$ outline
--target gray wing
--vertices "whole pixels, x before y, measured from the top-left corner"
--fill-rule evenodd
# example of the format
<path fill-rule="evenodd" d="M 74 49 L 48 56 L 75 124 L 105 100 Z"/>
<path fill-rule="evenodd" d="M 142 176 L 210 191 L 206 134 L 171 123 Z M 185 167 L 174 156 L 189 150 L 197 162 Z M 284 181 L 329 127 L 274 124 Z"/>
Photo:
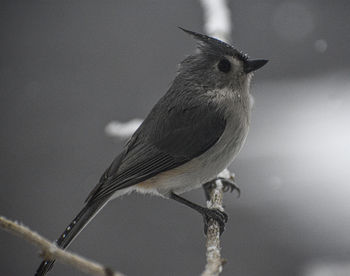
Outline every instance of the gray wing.
<path fill-rule="evenodd" d="M 215 106 L 205 105 L 195 105 L 187 108 L 186 104 L 173 106 L 171 105 L 166 106 L 160 101 L 153 109 L 143 123 L 130 140 L 125 149 L 113 162 L 100 179 L 100 182 L 90 194 L 87 200 L 90 202 L 107 198 L 111 196 L 115 191 L 137 184 L 158 174 L 181 165 L 200 155 L 216 143 L 221 136 L 226 126 L 226 119 L 220 114 Z"/>

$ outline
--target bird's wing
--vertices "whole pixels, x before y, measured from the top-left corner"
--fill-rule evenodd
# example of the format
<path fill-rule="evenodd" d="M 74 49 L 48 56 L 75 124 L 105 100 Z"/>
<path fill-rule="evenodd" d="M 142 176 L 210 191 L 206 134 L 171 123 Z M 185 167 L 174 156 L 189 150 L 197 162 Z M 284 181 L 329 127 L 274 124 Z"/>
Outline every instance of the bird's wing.
<path fill-rule="evenodd" d="M 162 106 L 160 102 L 153 110 L 133 136 L 125 149 L 113 162 L 101 178 L 100 182 L 90 194 L 87 200 L 90 202 L 108 198 L 116 191 L 137 184 L 158 174 L 181 165 L 202 154 L 218 141 L 224 131 L 226 124 L 226 120 L 214 106 L 206 105 L 200 105 L 188 107 L 181 106 L 169 107 Z"/>

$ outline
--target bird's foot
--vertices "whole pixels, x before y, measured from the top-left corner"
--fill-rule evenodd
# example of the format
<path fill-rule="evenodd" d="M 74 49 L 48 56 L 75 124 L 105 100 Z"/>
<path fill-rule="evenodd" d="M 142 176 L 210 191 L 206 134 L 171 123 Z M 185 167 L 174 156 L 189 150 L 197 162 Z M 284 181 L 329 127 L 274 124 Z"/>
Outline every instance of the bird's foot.
<path fill-rule="evenodd" d="M 228 192 L 228 191 L 232 193 L 235 189 L 237 191 L 238 197 L 240 197 L 241 191 L 239 187 L 236 183 L 235 180 L 234 175 L 231 175 L 230 178 L 225 178 L 219 177 L 216 179 L 221 180 L 221 181 L 223 185 L 223 192 Z"/>
<path fill-rule="evenodd" d="M 220 235 L 224 232 L 225 228 L 225 224 L 228 220 L 228 216 L 225 212 L 218 210 L 220 209 L 215 209 L 203 208 L 203 213 L 202 213 L 204 221 L 204 232 L 206 236 L 207 234 L 207 233 L 210 221 L 213 220 L 217 222 L 219 226 L 220 230 Z"/>
<path fill-rule="evenodd" d="M 241 193 L 240 187 L 236 184 L 234 176 L 231 173 L 229 178 L 223 177 L 218 177 L 214 180 L 203 184 L 203 188 L 205 193 L 206 199 L 207 201 L 210 200 L 210 195 L 212 191 L 212 190 L 216 188 L 216 180 L 220 180 L 223 186 L 223 192 L 233 192 L 235 189 L 237 192 L 239 197 Z"/>

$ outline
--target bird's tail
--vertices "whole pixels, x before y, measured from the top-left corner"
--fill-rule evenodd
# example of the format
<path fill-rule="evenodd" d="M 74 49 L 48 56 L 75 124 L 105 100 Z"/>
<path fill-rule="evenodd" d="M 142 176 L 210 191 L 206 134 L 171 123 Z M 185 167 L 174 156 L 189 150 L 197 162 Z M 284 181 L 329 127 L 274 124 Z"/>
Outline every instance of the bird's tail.
<path fill-rule="evenodd" d="M 56 242 L 57 246 L 63 249 L 67 248 L 73 240 L 93 218 L 98 212 L 108 201 L 89 202 L 85 206 L 73 220 L 59 237 Z M 35 274 L 35 276 L 42 276 L 46 274 L 52 267 L 55 261 L 56 260 L 44 260 L 40 265 Z"/>

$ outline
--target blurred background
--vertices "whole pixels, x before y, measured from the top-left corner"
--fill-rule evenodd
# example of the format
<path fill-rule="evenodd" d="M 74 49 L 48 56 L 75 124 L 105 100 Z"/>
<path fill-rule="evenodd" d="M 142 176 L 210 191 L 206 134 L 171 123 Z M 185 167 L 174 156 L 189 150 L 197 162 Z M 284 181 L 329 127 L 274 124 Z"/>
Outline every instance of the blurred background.
<path fill-rule="evenodd" d="M 0 121 L 2 126 L 0 140 L 0 214 L 23 223 L 51 240 L 55 239 L 80 209 L 87 195 L 124 143 L 106 137 L 103 128 L 113 119 L 125 121 L 135 118 L 144 118 L 156 101 L 164 94 L 175 74 L 178 63 L 195 49 L 193 40 L 175 27 L 180 26 L 199 32 L 203 32 L 203 13 L 198 1 L 17 1 L 0 1 Z M 320 0 L 280 1 L 237 0 L 230 2 L 233 23 L 232 42 L 252 57 L 269 59 L 271 63 L 256 73 L 252 87 L 255 103 L 251 129 L 246 145 L 230 169 L 235 172 L 243 194 L 238 199 L 235 194 L 225 194 L 225 208 L 230 217 L 226 232 L 222 235 L 223 255 L 227 260 L 223 275 L 276 276 L 350 276 L 350 123 L 350 16 L 350 2 L 344 0 L 332 1 Z M 69 249 L 130 275 L 199 275 L 205 265 L 205 241 L 201 216 L 178 203 L 158 198 L 133 194 L 110 203 L 78 237 Z M 37 249 L 16 237 L 0 230 L 0 275 L 33 275 L 40 261 Z M 57 263 L 51 275 L 83 275 L 69 267 Z M 190 199 L 205 205 L 203 191 L 198 190 L 185 195 Z"/>

